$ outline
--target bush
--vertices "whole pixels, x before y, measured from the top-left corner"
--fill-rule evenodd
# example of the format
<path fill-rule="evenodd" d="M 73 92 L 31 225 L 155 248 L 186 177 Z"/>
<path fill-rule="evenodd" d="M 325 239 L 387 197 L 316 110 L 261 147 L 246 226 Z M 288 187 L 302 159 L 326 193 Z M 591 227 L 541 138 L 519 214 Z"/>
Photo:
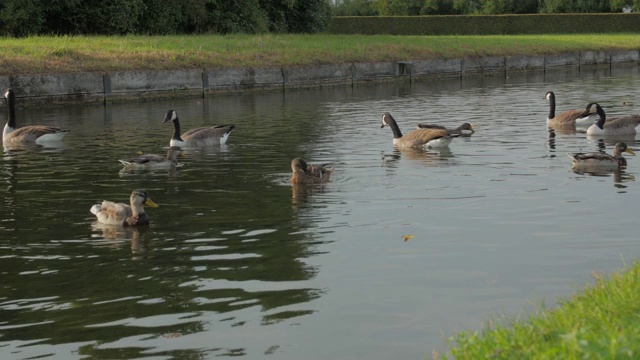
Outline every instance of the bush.
<path fill-rule="evenodd" d="M 479 35 L 524 34 L 577 33 L 626 32 L 640 32 L 640 14 L 556 14 L 544 15 L 540 14 L 520 15 L 486 15 L 452 16 L 440 15 L 434 16 L 398 17 L 336 17 L 330 23 L 327 32 L 335 34 L 363 34 L 376 35 L 380 34 L 403 35 Z"/>
<path fill-rule="evenodd" d="M 38 0 L 5 0 L 0 3 L 0 34 L 6 36 L 25 36 L 39 33 L 42 29 L 44 21 L 43 10 Z"/>

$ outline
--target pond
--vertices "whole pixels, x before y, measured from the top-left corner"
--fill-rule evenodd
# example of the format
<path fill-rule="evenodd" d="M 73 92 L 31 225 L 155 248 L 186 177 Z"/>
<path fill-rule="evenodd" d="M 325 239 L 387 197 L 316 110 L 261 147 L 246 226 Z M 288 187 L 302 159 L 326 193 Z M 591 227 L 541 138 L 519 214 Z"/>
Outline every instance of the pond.
<path fill-rule="evenodd" d="M 590 101 L 598 101 L 610 115 L 637 112 L 639 80 L 638 67 L 582 70 L 573 69 L 489 77 L 378 84 L 365 86 L 212 96 L 197 98 L 17 110 L 18 126 L 33 124 L 57 125 L 71 130 L 61 145 L 45 148 L 5 149 L 0 164 L 3 187 L 0 211 L 0 358 L 7 359 L 43 358 L 52 359 L 209 359 L 221 356 L 240 356 L 246 359 L 422 359 L 448 347 L 446 339 L 461 330 L 475 330 L 490 321 L 527 315 L 543 304 L 551 306 L 591 282 L 593 272 L 609 274 L 640 255 L 633 215 L 640 210 L 638 176 L 640 159 L 629 155 L 627 171 L 595 175 L 573 173 L 566 153 L 613 148 L 611 140 L 589 139 L 582 132 L 549 132 L 546 125 L 549 103 L 542 98 L 547 90 L 555 91 L 559 110 L 582 108 Z M 118 161 L 140 152 L 165 154 L 173 128 L 161 124 L 168 109 L 176 109 L 184 130 L 201 125 L 236 124 L 226 145 L 185 151 L 176 170 L 124 173 Z M 401 152 L 393 148 L 391 129 L 380 128 L 382 112 L 391 112 L 405 133 L 422 121 L 456 126 L 465 121 L 477 125 L 472 137 L 457 138 L 443 151 Z M 88 208 L 104 199 L 126 203 L 132 189 L 144 188 L 160 208 L 146 208 L 152 225 L 138 228 L 117 228 L 98 225 Z M 299 156 L 311 162 L 330 162 L 335 169 L 332 181 L 322 186 L 290 186 L 290 159 Z M 632 137 L 624 140 L 635 150 L 639 143 Z"/>

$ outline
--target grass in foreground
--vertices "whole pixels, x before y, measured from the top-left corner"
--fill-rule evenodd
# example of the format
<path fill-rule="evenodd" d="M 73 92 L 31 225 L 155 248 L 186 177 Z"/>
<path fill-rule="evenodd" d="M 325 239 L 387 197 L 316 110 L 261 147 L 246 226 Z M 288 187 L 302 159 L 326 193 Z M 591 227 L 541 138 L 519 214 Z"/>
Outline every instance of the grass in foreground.
<path fill-rule="evenodd" d="M 31 73 L 58 73 L 147 69 L 170 69 L 289 66 L 357 62 L 371 62 L 405 60 L 421 60 L 439 58 L 457 58 L 469 56 L 500 56 L 526 54 L 545 54 L 575 51 L 598 50 L 624 50 L 640 48 L 640 37 L 635 34 L 522 35 L 504 36 L 424 36 L 304 35 L 248 35 L 134 36 L 93 37 L 85 36 L 39 36 L 23 38 L 0 38 L 0 75 L 9 75 Z"/>
<path fill-rule="evenodd" d="M 518 320 L 511 324 L 497 325 L 480 333 L 464 332 L 450 339 L 451 347 L 448 355 L 434 354 L 434 359 L 440 358 L 470 359 L 640 359 L 640 262 L 635 262 L 632 266 L 605 279 L 595 275 L 595 284 L 562 303 L 556 309 L 540 311 L 526 320 Z"/>

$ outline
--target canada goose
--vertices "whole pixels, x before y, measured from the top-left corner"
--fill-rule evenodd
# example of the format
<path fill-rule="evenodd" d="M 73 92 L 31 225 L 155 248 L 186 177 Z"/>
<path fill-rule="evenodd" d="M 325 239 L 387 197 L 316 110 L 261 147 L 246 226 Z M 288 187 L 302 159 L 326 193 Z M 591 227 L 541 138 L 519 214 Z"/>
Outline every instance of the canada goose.
<path fill-rule="evenodd" d="M 448 135 L 446 130 L 440 129 L 417 129 L 410 132 L 403 136 L 396 121 L 388 111 L 382 114 L 382 122 L 381 129 L 386 125 L 390 127 L 393 133 L 393 144 L 400 148 L 409 148 L 432 147 L 436 148 L 448 146 L 452 139 L 452 137 L 457 137 L 457 134 Z"/>
<path fill-rule="evenodd" d="M 599 117 L 599 119 L 586 130 L 587 135 L 612 136 L 636 134 L 636 130 L 635 128 L 640 122 L 640 115 L 635 114 L 616 117 L 608 119 L 607 121 L 605 112 L 598 103 L 591 103 L 587 105 L 585 112 L 588 112 L 593 105 L 595 105 L 596 111 Z"/>
<path fill-rule="evenodd" d="M 590 169 L 599 170 L 614 170 L 619 168 L 623 168 L 627 166 L 627 160 L 621 155 L 624 152 L 635 155 L 633 151 L 627 147 L 626 143 L 620 142 L 615 145 L 614 148 L 613 155 L 599 152 L 568 154 L 568 155 L 572 160 L 572 168 L 580 170 Z"/>
<path fill-rule="evenodd" d="M 291 162 L 292 176 L 291 183 L 296 184 L 312 184 L 328 182 L 335 168 L 327 167 L 328 164 L 323 164 L 313 165 L 309 164 L 304 160 L 300 158 L 294 158 Z"/>
<path fill-rule="evenodd" d="M 120 203 L 116 203 L 105 200 L 100 204 L 96 204 L 91 207 L 90 212 L 96 216 L 98 221 L 103 224 L 112 225 L 130 226 L 145 225 L 149 224 L 149 219 L 147 215 L 144 211 L 144 205 L 155 208 L 159 207 L 149 197 L 146 191 L 142 190 L 134 190 L 130 196 L 130 205 Z"/>
<path fill-rule="evenodd" d="M 555 113 L 556 107 L 555 95 L 553 91 L 547 91 L 545 95 L 544 99 L 549 100 L 550 107 L 549 114 L 547 118 L 547 125 L 553 127 L 557 127 L 588 126 L 592 124 L 595 117 L 596 113 L 592 111 L 585 112 L 579 109 L 569 110 L 563 112 L 556 115 Z"/>
<path fill-rule="evenodd" d="M 68 130 L 64 130 L 56 127 L 39 125 L 24 126 L 20 128 L 16 128 L 15 104 L 15 92 L 11 89 L 7 89 L 3 96 L 7 99 L 7 113 L 8 119 L 3 131 L 3 145 L 36 144 L 40 144 L 48 142 L 52 142 L 61 141 L 64 136 L 70 131 Z"/>
<path fill-rule="evenodd" d="M 128 159 L 118 160 L 119 162 L 123 164 L 125 169 L 133 170 L 154 169 L 165 169 L 173 167 L 177 165 L 177 158 L 180 154 L 181 148 L 177 146 L 171 146 L 167 152 L 166 156 L 155 154 L 143 154 Z"/>
<path fill-rule="evenodd" d="M 456 128 L 447 128 L 444 126 L 436 124 L 419 124 L 415 127 L 418 129 L 441 129 L 446 130 L 449 135 L 453 135 L 456 134 L 460 136 L 469 136 L 475 132 L 473 124 L 467 123 L 466 122 Z"/>
<path fill-rule="evenodd" d="M 221 125 L 209 127 L 200 127 L 192 129 L 180 134 L 180 123 L 176 110 L 169 110 L 166 115 L 163 124 L 172 121 L 174 125 L 174 132 L 170 142 L 170 146 L 192 147 L 225 144 L 232 130 L 234 129 L 235 125 Z"/>

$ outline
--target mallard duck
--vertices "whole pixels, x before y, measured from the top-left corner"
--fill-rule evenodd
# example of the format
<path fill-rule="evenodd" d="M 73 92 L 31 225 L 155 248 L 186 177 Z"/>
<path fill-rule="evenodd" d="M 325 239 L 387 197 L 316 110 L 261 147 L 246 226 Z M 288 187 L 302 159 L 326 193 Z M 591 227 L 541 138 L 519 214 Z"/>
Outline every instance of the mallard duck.
<path fill-rule="evenodd" d="M 96 216 L 98 221 L 103 224 L 112 225 L 130 226 L 145 225 L 149 224 L 149 219 L 144 210 L 144 204 L 153 208 L 159 207 L 149 197 L 146 191 L 142 190 L 134 190 L 130 196 L 130 205 L 120 203 L 116 203 L 105 200 L 100 204 L 96 204 L 91 207 L 90 212 Z"/>
<path fill-rule="evenodd" d="M 163 124 L 172 121 L 174 125 L 174 132 L 170 142 L 170 146 L 193 147 L 225 144 L 232 130 L 234 129 L 235 125 L 221 125 L 209 127 L 200 127 L 192 129 L 180 134 L 180 123 L 176 110 L 169 110 L 166 115 Z"/>
<path fill-rule="evenodd" d="M 40 144 L 44 143 L 60 141 L 69 131 L 57 127 L 38 125 L 25 126 L 20 128 L 16 128 L 15 99 L 15 92 L 11 89 L 7 89 L 3 96 L 7 99 L 7 113 L 8 119 L 3 131 L 3 145 L 10 145 Z"/>
<path fill-rule="evenodd" d="M 294 158 L 291 163 L 292 174 L 291 183 L 296 184 L 312 184 L 328 182 L 335 168 L 327 167 L 328 164 L 311 165 L 301 158 Z"/>
<path fill-rule="evenodd" d="M 627 167 L 627 160 L 621 155 L 624 152 L 634 155 L 636 154 L 624 143 L 620 142 L 614 146 L 613 156 L 602 152 L 567 154 L 572 160 L 572 168 L 582 170 L 588 169 L 601 170 L 613 170 Z"/>
<path fill-rule="evenodd" d="M 475 132 L 473 124 L 467 123 L 466 122 L 456 128 L 447 128 L 444 126 L 436 124 L 420 124 L 416 125 L 416 129 L 439 129 L 446 130 L 449 135 L 469 136 Z"/>
<path fill-rule="evenodd" d="M 393 133 L 393 144 L 400 148 L 413 148 L 430 147 L 435 148 L 448 146 L 453 137 L 459 136 L 455 134 L 449 135 L 446 130 L 440 129 L 417 129 L 403 135 L 396 121 L 388 111 L 382 114 L 382 122 L 381 129 L 386 125 L 390 127 Z"/>
<path fill-rule="evenodd" d="M 637 134 L 635 128 L 640 122 L 640 115 L 635 114 L 616 117 L 608 119 L 607 121 L 605 112 L 598 103 L 591 103 L 587 105 L 585 112 L 589 111 L 594 104 L 599 118 L 599 119 L 586 130 L 587 135 L 609 136 Z"/>
<path fill-rule="evenodd" d="M 568 110 L 558 114 L 555 114 L 556 106 L 555 95 L 553 91 L 547 91 L 545 95 L 544 99 L 549 100 L 550 107 L 549 114 L 547 118 L 547 125 L 551 127 L 559 127 L 588 126 L 592 124 L 596 116 L 595 111 L 589 111 L 585 112 L 578 109 Z"/>
<path fill-rule="evenodd" d="M 125 169 L 136 170 L 165 169 L 173 167 L 177 165 L 177 158 L 181 152 L 181 148 L 177 146 L 171 146 L 167 152 L 166 157 L 158 154 L 143 154 L 127 159 L 117 160 L 123 164 Z"/>

